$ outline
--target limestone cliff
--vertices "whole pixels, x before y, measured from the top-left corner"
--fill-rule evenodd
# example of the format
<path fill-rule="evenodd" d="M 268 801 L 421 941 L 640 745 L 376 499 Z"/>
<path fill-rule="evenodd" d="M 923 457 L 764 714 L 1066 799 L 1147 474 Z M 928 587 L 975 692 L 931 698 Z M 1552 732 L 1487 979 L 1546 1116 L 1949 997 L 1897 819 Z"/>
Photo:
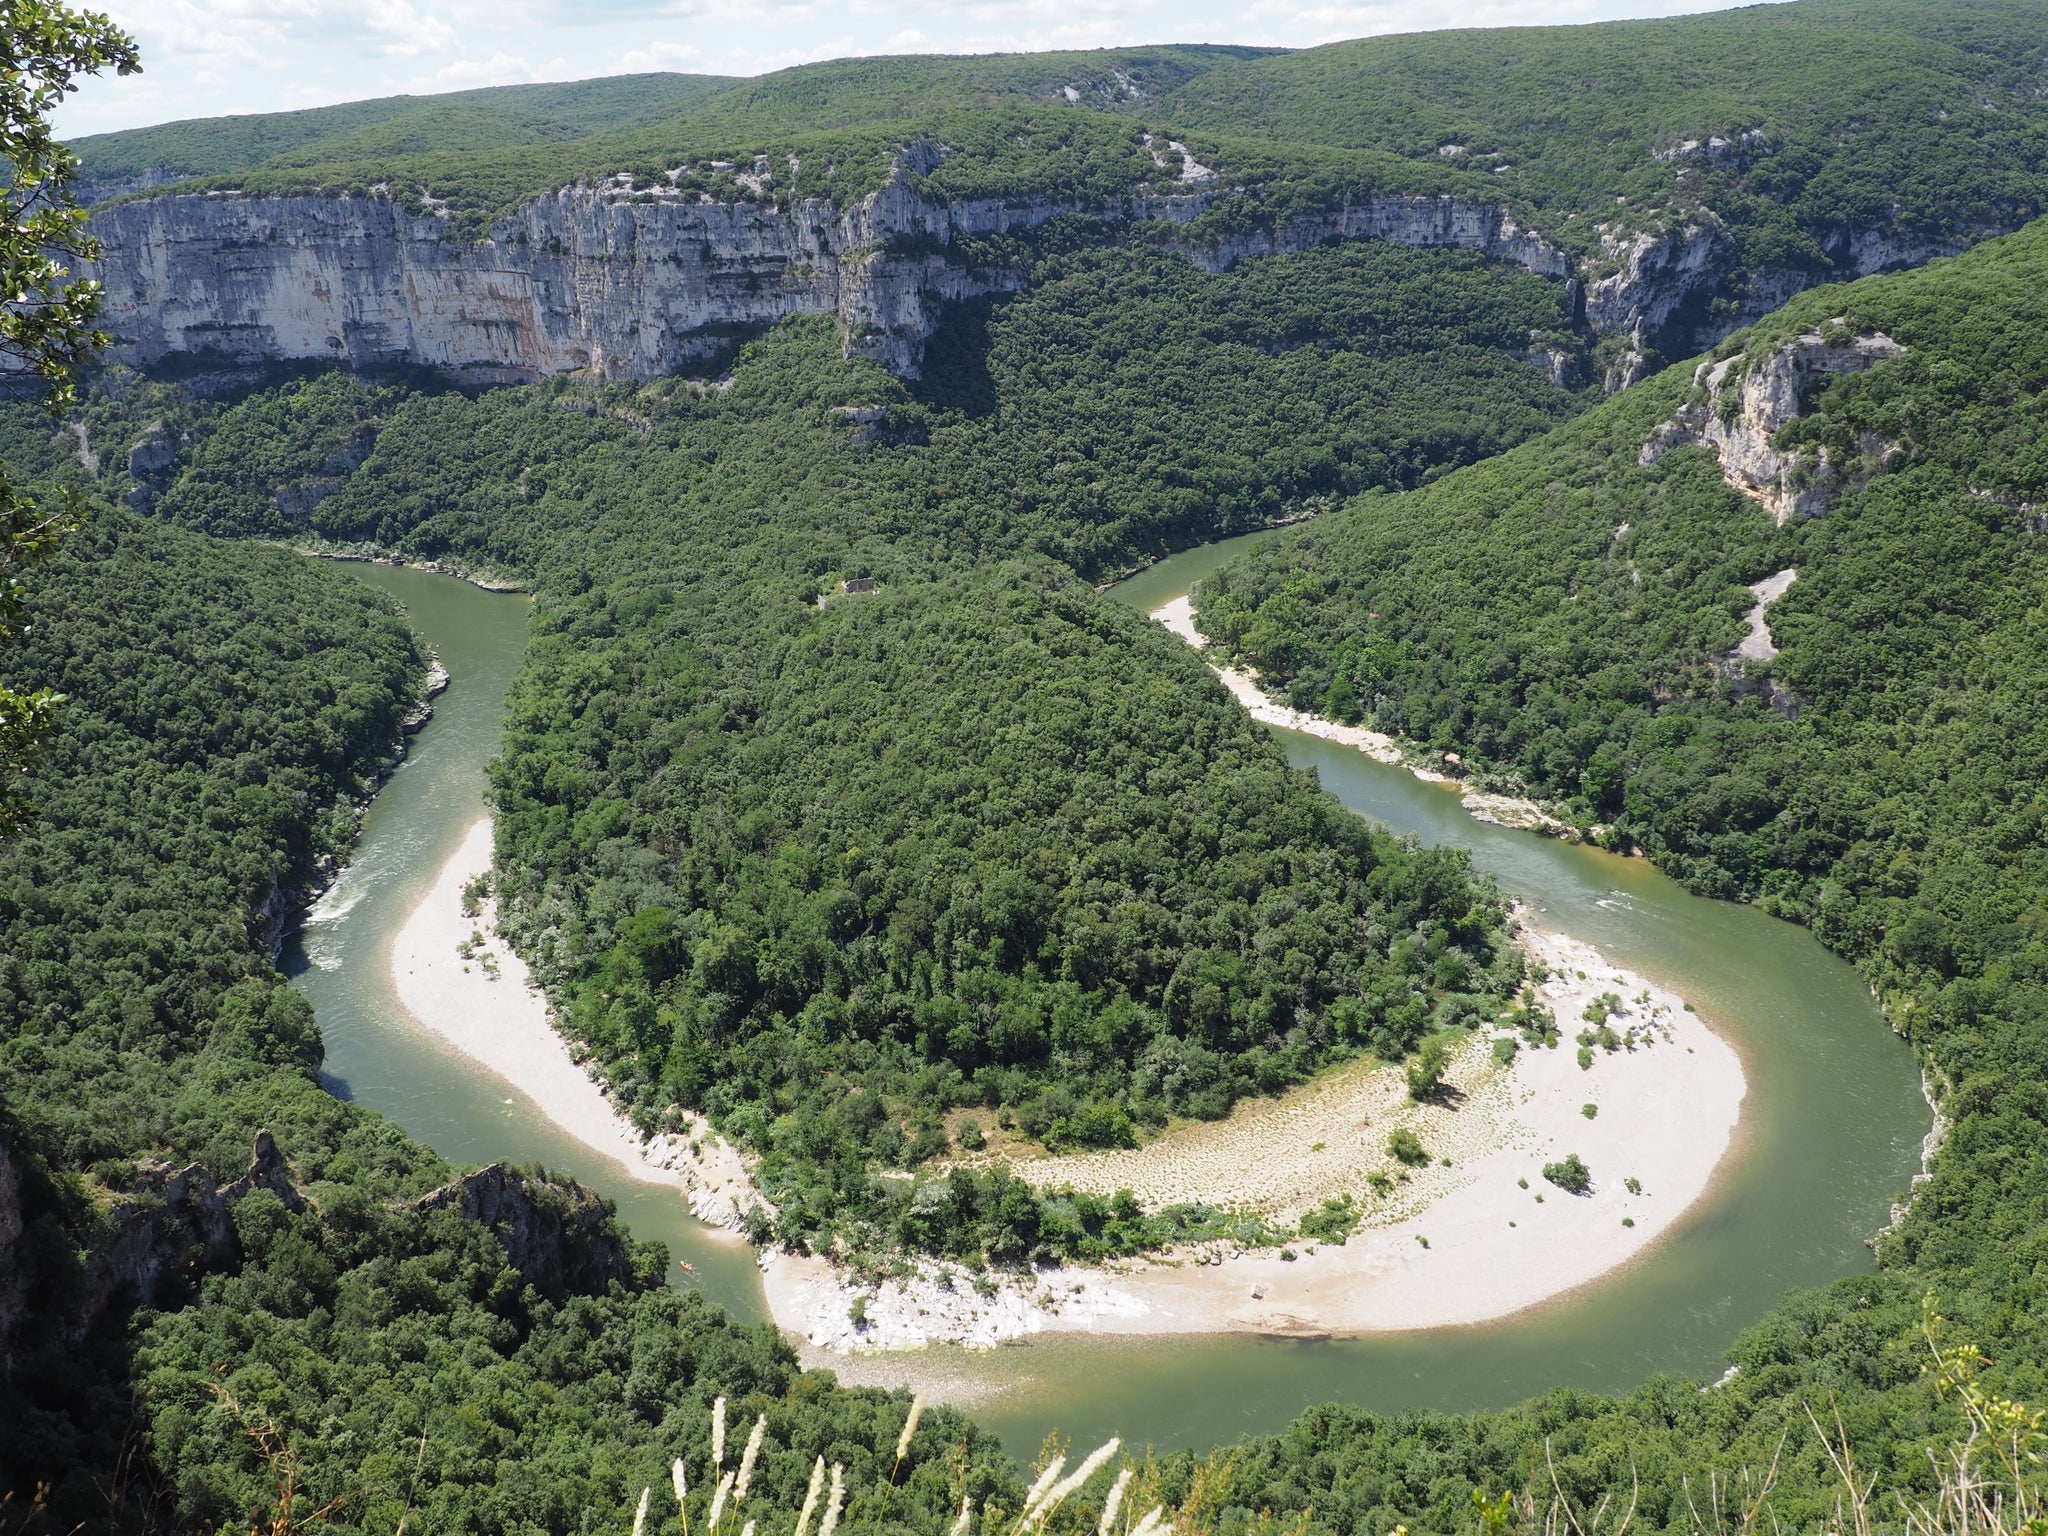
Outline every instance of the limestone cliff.
<path fill-rule="evenodd" d="M 1813 232 L 1828 266 L 1773 267 L 1751 275 L 1738 295 L 1721 292 L 1740 257 L 1735 239 L 1711 212 L 1699 209 L 1687 223 L 1673 229 L 1624 237 L 1604 233 L 1585 288 L 1584 317 L 1595 332 L 1629 339 L 1607 382 L 1614 389 L 1637 381 L 1648 367 L 1653 346 L 1672 359 L 1703 350 L 1776 309 L 1809 287 L 1918 265 L 1937 257 L 1959 254 L 1978 238 L 2003 231 L 1978 229 L 1953 238 L 1922 238 L 1891 229 L 1837 227 Z M 1716 298 L 1734 300 L 1715 307 Z"/>
<path fill-rule="evenodd" d="M 1775 446 L 1776 434 L 1804 410 L 1810 397 L 1827 378 L 1860 371 L 1904 353 L 1906 348 L 1882 333 L 1847 337 L 1808 333 L 1783 342 L 1743 370 L 1741 356 L 1701 364 L 1694 374 L 1698 392 L 1672 419 L 1659 425 L 1639 453 L 1640 462 L 1649 466 L 1675 447 L 1698 442 L 1711 448 L 1721 460 L 1726 483 L 1764 505 L 1781 525 L 1793 517 L 1817 515 L 1842 488 L 1855 488 L 1890 461 L 1889 444 L 1866 442 L 1855 464 L 1836 464 L 1824 447 L 1805 453 Z"/>
<path fill-rule="evenodd" d="M 223 1186 L 201 1165 L 145 1160 L 137 1164 L 121 1189 L 104 1192 L 85 1229 L 59 1241 L 64 1251 L 28 1254 L 26 1233 L 29 1203 L 20 1158 L 0 1142 L 0 1382 L 10 1374 L 19 1354 L 79 1339 L 102 1320 L 138 1307 L 178 1306 L 202 1275 L 241 1264 L 244 1254 L 232 1211 L 241 1200 L 265 1190 L 296 1214 L 312 1209 L 268 1130 L 256 1132 L 250 1167 L 242 1177 Z M 526 1178 L 495 1164 L 419 1199 L 412 1208 L 423 1213 L 445 1209 L 490 1228 L 521 1277 L 550 1297 L 605 1293 L 612 1284 L 643 1285 L 631 1246 L 614 1228 L 610 1206 L 572 1181 Z M 43 1274 L 40 1288 L 51 1300 L 31 1302 L 30 1275 L 59 1264 L 62 1275 Z"/>
<path fill-rule="evenodd" d="M 124 361 L 146 366 L 180 354 L 228 367 L 324 358 L 360 366 L 425 365 L 474 383 L 511 382 L 572 371 L 639 380 L 700 365 L 740 337 L 793 314 L 834 314 L 849 350 L 912 377 L 945 304 L 1020 286 L 1017 273 L 970 263 L 955 238 L 1031 229 L 1062 213 L 1186 225 L 1238 190 L 1210 184 L 1096 203 L 1048 198 L 935 202 L 913 188 L 913 173 L 930 167 L 932 151 L 914 144 L 883 188 L 847 208 L 812 199 L 789 207 L 614 185 L 567 187 L 529 201 L 477 243 L 459 237 L 450 218 L 410 211 L 389 197 L 166 194 L 95 209 L 90 228 L 103 243 L 104 320 Z M 1250 255 L 1307 249 L 1331 240 L 1367 238 L 1480 251 L 1556 277 L 1569 273 L 1565 256 L 1498 208 L 1447 197 L 1377 196 L 1346 200 L 1316 215 L 1226 238 L 1190 238 L 1177 247 L 1212 272 Z"/>
<path fill-rule="evenodd" d="M 509 1264 L 541 1293 L 557 1300 L 568 1294 L 604 1294 L 613 1282 L 631 1288 L 637 1285 L 632 1254 L 614 1226 L 611 1206 L 573 1181 L 549 1182 L 527 1178 L 495 1163 L 422 1197 L 413 1208 L 424 1212 L 448 1209 L 458 1211 L 465 1219 L 490 1228 L 504 1246 Z"/>
<path fill-rule="evenodd" d="M 145 366 L 181 356 L 232 369 L 319 358 L 365 367 L 422 365 L 474 384 L 523 381 L 569 371 L 640 380 L 703 365 L 742 338 L 793 314 L 831 314 L 839 320 L 847 349 L 912 378 L 946 304 L 1020 287 L 1020 273 L 970 260 L 960 239 L 1032 229 L 1061 214 L 1186 226 L 1248 193 L 1180 154 L 1175 180 L 1105 201 L 1046 197 L 940 201 L 919 190 L 943 152 L 921 141 L 906 146 L 888 182 L 845 208 L 817 198 L 780 206 L 768 196 L 731 201 L 625 179 L 558 189 L 529 201 L 473 242 L 434 204 L 419 212 L 388 196 L 255 196 L 167 192 L 95 208 L 90 227 L 104 245 L 105 320 L 123 360 Z M 1812 232 L 1827 262 L 1751 274 L 1738 294 L 1727 290 L 1741 257 L 1736 240 L 1709 210 L 1663 232 L 1602 232 L 1597 248 L 1579 265 L 1503 207 L 1474 199 L 1389 194 L 1347 197 L 1314 214 L 1278 222 L 1232 221 L 1228 235 L 1197 228 L 1166 244 L 1212 272 L 1244 259 L 1358 238 L 1472 250 L 1576 283 L 1591 331 L 1627 339 L 1606 380 L 1614 388 L 1637 379 L 1653 355 L 1704 348 L 1814 283 L 1911 265 L 1961 249 L 1984 230 L 1941 241 L 1849 227 Z"/>

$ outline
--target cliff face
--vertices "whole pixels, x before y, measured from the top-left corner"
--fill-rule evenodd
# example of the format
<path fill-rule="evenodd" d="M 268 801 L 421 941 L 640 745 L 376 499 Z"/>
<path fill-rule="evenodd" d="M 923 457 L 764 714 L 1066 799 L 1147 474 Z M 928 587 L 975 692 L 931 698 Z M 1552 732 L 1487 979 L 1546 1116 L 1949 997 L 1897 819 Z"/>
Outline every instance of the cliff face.
<path fill-rule="evenodd" d="M 1702 443 L 1720 458 L 1726 483 L 1765 506 L 1780 525 L 1793 518 L 1820 514 L 1842 489 L 1855 489 L 1893 462 L 1894 446 L 1875 439 L 1861 443 L 1856 463 L 1836 464 L 1824 446 L 1809 453 L 1775 447 L 1775 434 L 1800 414 L 1826 378 L 1860 371 L 1905 353 L 1905 348 L 1882 332 L 1844 338 L 1810 333 L 1782 343 L 1739 374 L 1740 356 L 1698 367 L 1695 377 L 1702 393 L 1656 429 L 1640 451 L 1639 461 L 1648 466 L 1674 447 Z"/>
<path fill-rule="evenodd" d="M 1033 228 L 1060 214 L 1189 222 L 1230 191 L 1207 187 L 1097 207 L 1056 199 L 931 202 L 916 193 L 902 168 L 881 190 L 845 209 L 815 199 L 788 209 L 610 188 L 564 188 L 526 204 L 477 244 L 460 240 L 445 217 L 411 214 L 387 197 L 163 196 L 100 208 L 90 228 L 103 243 L 104 320 L 124 361 L 146 366 L 181 353 L 231 367 L 324 358 L 359 366 L 426 365 L 475 383 L 521 381 L 570 370 L 640 380 L 699 364 L 745 334 L 793 314 L 833 314 L 840 320 L 848 350 L 912 377 L 944 304 L 1020 286 L 1016 273 L 967 265 L 948 247 L 954 238 Z M 1448 198 L 1376 197 L 1242 238 L 1183 247 L 1203 267 L 1218 271 L 1244 256 L 1305 249 L 1332 239 L 1370 238 L 1478 250 L 1560 277 L 1569 270 L 1564 256 L 1498 209 Z"/>
<path fill-rule="evenodd" d="M 542 1294 L 558 1301 L 568 1294 L 604 1295 L 614 1281 L 630 1289 L 637 1285 L 631 1255 L 613 1227 L 611 1207 L 573 1181 L 545 1183 L 517 1175 L 501 1164 L 493 1164 L 421 1198 L 413 1208 L 420 1211 L 455 1210 L 465 1219 L 490 1228 L 505 1248 L 509 1264 Z"/>
<path fill-rule="evenodd" d="M 1919 265 L 1937 257 L 1959 254 L 1980 238 L 2005 231 L 1986 229 L 1950 239 L 1924 239 L 1893 230 L 1840 227 L 1815 232 L 1829 269 L 1779 267 L 1752 274 L 1738 295 L 1721 292 L 1739 257 L 1735 240 L 1708 214 L 1679 228 L 1606 243 L 1600 264 L 1610 270 L 1586 284 L 1584 307 L 1586 321 L 1597 333 L 1629 337 L 1630 344 L 1606 382 L 1614 389 L 1637 381 L 1647 369 L 1652 345 L 1674 358 L 1698 352 L 1776 309 L 1809 287 Z M 1710 300 L 1731 297 L 1733 304 L 1715 309 Z"/>
<path fill-rule="evenodd" d="M 181 354 L 231 368 L 319 358 L 365 367 L 423 365 L 471 383 L 518 382 L 569 371 L 640 380 L 701 365 L 742 337 L 794 314 L 833 314 L 848 350 L 913 378 L 945 304 L 1021 287 L 1019 273 L 969 264 L 954 239 L 1032 229 L 1059 215 L 1188 224 L 1243 189 L 1183 173 L 1175 191 L 1094 202 L 1047 198 L 931 201 L 911 181 L 937 164 L 937 150 L 912 143 L 882 189 L 845 208 L 815 198 L 789 207 L 610 184 L 562 188 L 528 202 L 472 244 L 440 213 L 413 213 L 387 197 L 163 195 L 96 209 L 90 229 L 103 243 L 104 320 L 122 359 L 144 367 Z M 1448 197 L 1364 196 L 1286 223 L 1168 244 L 1212 273 L 1249 257 L 1302 251 L 1335 240 L 1369 239 L 1469 250 L 1582 284 L 1583 315 L 1593 332 L 1630 339 L 1606 382 L 1618 388 L 1641 376 L 1653 348 L 1676 356 L 1708 346 L 1816 282 L 1850 278 L 1958 252 L 1987 230 L 1940 242 L 1850 227 L 1813 232 L 1831 267 L 1767 269 L 1730 291 L 1739 244 L 1709 211 L 1659 235 L 1609 236 L 1583 269 L 1500 206 Z"/>
<path fill-rule="evenodd" d="M 244 1176 L 222 1186 L 201 1164 L 139 1163 L 126 1188 L 106 1199 L 77 1253 L 66 1246 L 63 1283 L 45 1286 L 63 1299 L 57 1308 L 31 1306 L 27 1278 L 36 1265 L 25 1252 L 26 1192 L 18 1159 L 0 1142 L 0 1383 L 8 1377 L 34 1329 L 41 1343 L 79 1340 L 101 1319 L 138 1307 L 177 1305 L 201 1275 L 240 1264 L 244 1256 L 233 1207 L 256 1190 L 269 1191 L 294 1213 L 310 1207 L 268 1129 L 256 1133 L 251 1164 Z M 491 1229 L 521 1277 L 555 1300 L 570 1294 L 604 1294 L 614 1281 L 632 1289 L 644 1284 L 604 1202 L 575 1183 L 524 1178 L 494 1164 L 419 1199 L 412 1209 L 424 1213 L 445 1208 Z"/>

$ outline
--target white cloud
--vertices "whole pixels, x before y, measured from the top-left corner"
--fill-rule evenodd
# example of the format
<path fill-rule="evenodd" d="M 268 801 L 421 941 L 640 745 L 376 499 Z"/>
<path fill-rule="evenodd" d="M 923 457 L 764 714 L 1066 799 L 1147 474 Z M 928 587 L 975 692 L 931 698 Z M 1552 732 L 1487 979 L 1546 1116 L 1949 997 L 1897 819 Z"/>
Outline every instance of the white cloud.
<path fill-rule="evenodd" d="M 678 71 L 689 72 L 701 66 L 703 61 L 703 51 L 691 44 L 665 40 L 625 52 L 617 60 L 617 71 L 623 73 Z"/>
<path fill-rule="evenodd" d="M 524 58 L 499 52 L 486 59 L 462 59 L 447 64 L 427 76 L 416 77 L 404 83 L 402 89 L 410 93 L 431 93 L 462 90 L 489 86 L 526 83 L 561 78 L 568 62 L 560 56 L 537 66 Z"/>

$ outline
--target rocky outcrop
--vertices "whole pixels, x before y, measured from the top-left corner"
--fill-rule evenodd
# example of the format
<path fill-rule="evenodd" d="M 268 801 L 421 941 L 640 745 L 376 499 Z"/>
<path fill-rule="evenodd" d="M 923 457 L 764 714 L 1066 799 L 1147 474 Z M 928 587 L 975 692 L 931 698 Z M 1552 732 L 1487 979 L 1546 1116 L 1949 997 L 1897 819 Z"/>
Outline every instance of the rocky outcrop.
<path fill-rule="evenodd" d="M 551 1183 L 528 1178 L 495 1163 L 420 1198 L 412 1208 L 422 1212 L 456 1210 L 467 1220 L 489 1227 L 503 1245 L 510 1265 L 541 1293 L 557 1301 L 569 1294 L 604 1295 L 613 1282 L 632 1288 L 636 1283 L 631 1251 L 615 1227 L 611 1205 L 572 1180 Z"/>
<path fill-rule="evenodd" d="M 1570 261 L 1561 250 L 1519 224 L 1505 208 L 1445 197 L 1379 196 L 1341 201 L 1337 208 L 1210 241 L 1168 242 L 1168 248 L 1178 250 L 1206 271 L 1219 272 L 1246 258 L 1302 252 L 1338 241 L 1377 239 L 1405 245 L 1459 248 L 1515 263 L 1541 275 L 1560 278 L 1571 275 Z M 1172 205 L 1155 215 L 1190 221 L 1208 206 L 1205 197 L 1152 200 Z"/>
<path fill-rule="evenodd" d="M 4 1376 L 13 1345 L 26 1315 L 28 1275 L 22 1248 L 26 1227 L 26 1200 L 19 1162 L 4 1142 L 0 1142 L 0 1376 Z"/>
<path fill-rule="evenodd" d="M 1727 484 L 1765 505 L 1781 525 L 1793 517 L 1818 515 L 1840 490 L 1860 488 L 1870 473 L 1887 466 L 1892 456 L 1888 444 L 1864 442 L 1856 465 L 1836 464 L 1825 447 L 1808 450 L 1782 450 L 1773 442 L 1780 430 L 1803 411 L 1808 400 L 1824 379 L 1862 370 L 1905 353 L 1906 348 L 1882 333 L 1840 338 L 1809 333 L 1785 341 L 1741 372 L 1742 356 L 1701 364 L 1694 376 L 1700 391 L 1673 418 L 1659 425 L 1639 452 L 1639 461 L 1647 467 L 1675 447 L 1700 442 L 1717 452 Z"/>
<path fill-rule="evenodd" d="M 154 1161 L 140 1165 L 128 1189 L 113 1200 L 85 1261 L 84 1312 L 76 1323 L 86 1325 L 105 1312 L 158 1305 L 176 1299 L 202 1272 L 238 1262 L 242 1254 L 226 1197 L 209 1172 L 197 1163 L 180 1168 Z"/>
<path fill-rule="evenodd" d="M 200 1163 L 139 1162 L 123 1187 L 105 1196 L 82 1241 L 70 1280 L 41 1288 L 59 1301 L 29 1309 L 24 1245 L 26 1198 L 21 1160 L 0 1142 L 0 1380 L 8 1374 L 27 1328 L 59 1343 L 80 1339 L 99 1321 L 137 1307 L 176 1306 L 204 1273 L 235 1267 L 245 1256 L 232 1216 L 236 1204 L 264 1190 L 296 1214 L 312 1209 L 268 1129 L 256 1132 L 250 1166 L 243 1177 L 221 1186 Z M 493 1165 L 416 1200 L 415 1211 L 455 1210 L 466 1220 L 488 1225 L 503 1244 L 509 1261 L 533 1286 L 557 1300 L 568 1294 L 605 1294 L 612 1283 L 638 1286 L 629 1243 L 615 1232 L 610 1206 L 575 1183 L 530 1179 Z"/>
<path fill-rule="evenodd" d="M 1629 344 L 1607 377 L 1610 390 L 1635 382 L 1648 370 L 1653 349 L 1678 358 L 1711 347 L 1729 334 L 1771 313 L 1806 288 L 1919 265 L 1937 257 L 1959 254 L 1981 238 L 2007 231 L 1987 228 L 1935 239 L 1893 229 L 1836 227 L 1815 233 L 1826 262 L 1803 267 L 1777 266 L 1748 275 L 1731 305 L 1710 308 L 1709 301 L 1720 296 L 1738 259 L 1737 245 L 1720 221 L 1704 209 L 1679 228 L 1623 236 L 1605 232 L 1585 294 L 1584 318 L 1597 334 L 1627 337 Z"/>
<path fill-rule="evenodd" d="M 1713 666 L 1726 681 L 1731 697 L 1761 696 L 1774 711 L 1796 720 L 1803 701 L 1764 667 L 1751 667 L 1751 663 L 1768 664 L 1780 653 L 1770 632 L 1767 614 L 1771 606 L 1788 591 L 1797 578 L 1797 569 L 1787 568 L 1748 585 L 1754 601 L 1747 619 L 1748 631 L 1733 651 L 1713 659 Z"/>
<path fill-rule="evenodd" d="M 429 666 L 421 696 L 401 722 L 401 731 L 406 735 L 414 734 L 430 720 L 434 713 L 433 699 L 450 686 L 451 677 L 436 652 L 429 651 Z"/>
<path fill-rule="evenodd" d="M 931 146 L 911 145 L 884 187 L 844 209 L 816 198 L 788 206 L 617 184 L 562 188 L 528 202 L 475 243 L 458 236 L 452 219 L 381 196 L 162 195 L 95 210 L 90 230 L 102 243 L 103 320 L 123 361 L 146 367 L 176 355 L 234 368 L 325 358 L 359 367 L 425 365 L 471 383 L 522 381 L 567 371 L 638 380 L 688 369 L 718 357 L 738 338 L 794 314 L 831 314 L 839 319 L 848 350 L 912 377 L 945 304 L 1020 287 L 1018 273 L 970 263 L 954 241 L 1034 228 L 1061 214 L 1185 225 L 1240 190 L 1182 172 L 1168 191 L 1097 202 L 1050 198 L 930 201 L 912 185 L 937 159 Z M 1567 258 L 1500 208 L 1448 197 L 1382 196 L 1348 199 L 1315 215 L 1226 237 L 1190 239 L 1174 246 L 1212 272 L 1249 256 L 1308 249 L 1335 239 L 1376 239 L 1477 250 L 1553 276 L 1567 275 Z"/>

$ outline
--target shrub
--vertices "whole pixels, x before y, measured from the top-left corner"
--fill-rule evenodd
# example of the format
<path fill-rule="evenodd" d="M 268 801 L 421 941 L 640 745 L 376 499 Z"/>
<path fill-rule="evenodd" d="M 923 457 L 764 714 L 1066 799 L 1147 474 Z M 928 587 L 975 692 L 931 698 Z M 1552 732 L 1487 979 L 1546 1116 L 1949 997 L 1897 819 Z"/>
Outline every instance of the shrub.
<path fill-rule="evenodd" d="M 1404 1127 L 1396 1129 L 1389 1134 L 1387 1145 L 1388 1152 L 1399 1162 L 1410 1167 L 1426 1165 L 1430 1159 L 1430 1155 L 1420 1140 L 1412 1130 Z"/>
<path fill-rule="evenodd" d="M 1305 1238 L 1342 1245 L 1359 1223 L 1361 1213 L 1349 1195 L 1326 1200 L 1321 1207 L 1302 1215 L 1299 1224 L 1300 1234 Z"/>
<path fill-rule="evenodd" d="M 1561 1189 L 1574 1194 L 1584 1194 L 1591 1188 L 1591 1172 L 1576 1153 L 1570 1153 L 1562 1160 L 1544 1165 L 1542 1172 L 1545 1179 Z"/>

